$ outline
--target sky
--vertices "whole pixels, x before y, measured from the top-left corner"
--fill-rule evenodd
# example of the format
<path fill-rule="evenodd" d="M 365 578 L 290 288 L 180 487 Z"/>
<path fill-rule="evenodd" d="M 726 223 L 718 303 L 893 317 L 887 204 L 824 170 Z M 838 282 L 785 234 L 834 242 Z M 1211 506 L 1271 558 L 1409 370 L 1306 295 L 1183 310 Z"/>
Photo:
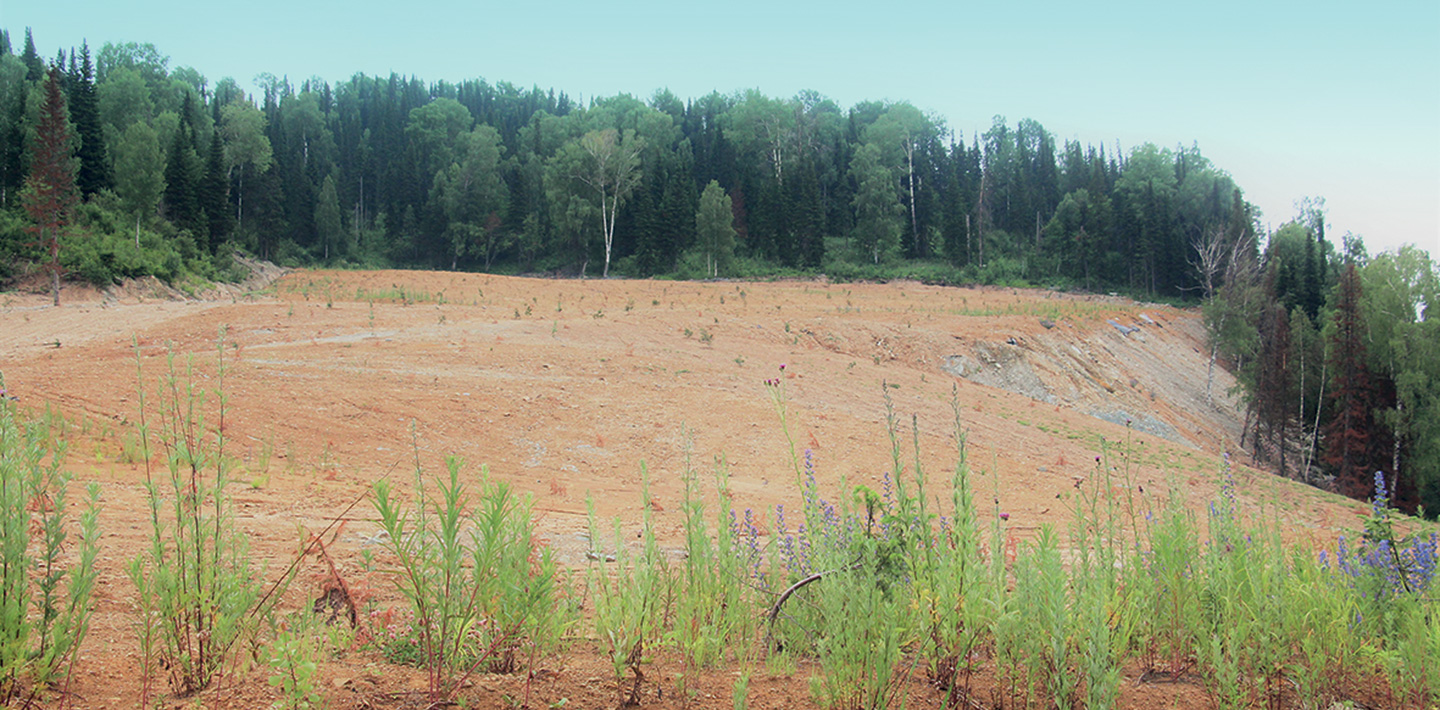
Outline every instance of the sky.
<path fill-rule="evenodd" d="M 1327 236 L 1360 235 L 1371 253 L 1409 243 L 1440 257 L 1440 3 L 1435 0 L 1313 1 L 1219 0 L 1204 3 L 1031 1 L 860 3 L 843 0 L 729 0 L 725 2 L 524 0 L 451 2 L 260 0 L 226 4 L 169 0 L 0 0 L 0 22 L 18 53 L 28 26 L 43 57 L 88 41 L 93 54 L 106 42 L 150 42 L 170 58 L 170 67 L 193 66 L 213 83 L 228 75 L 249 91 L 257 74 L 340 81 L 355 74 L 415 76 L 427 81 L 475 79 L 557 89 L 578 100 L 627 92 L 643 99 L 666 87 L 682 99 L 754 88 L 780 98 L 811 88 L 847 108 L 862 100 L 905 100 L 939 117 L 965 142 L 999 117 L 1037 120 L 1058 139 L 1129 150 L 1147 141 L 1163 147 L 1194 146 L 1232 177 L 1262 213 L 1262 225 L 1273 230 L 1296 215 L 1295 202 L 1310 196 L 1327 201 Z"/>

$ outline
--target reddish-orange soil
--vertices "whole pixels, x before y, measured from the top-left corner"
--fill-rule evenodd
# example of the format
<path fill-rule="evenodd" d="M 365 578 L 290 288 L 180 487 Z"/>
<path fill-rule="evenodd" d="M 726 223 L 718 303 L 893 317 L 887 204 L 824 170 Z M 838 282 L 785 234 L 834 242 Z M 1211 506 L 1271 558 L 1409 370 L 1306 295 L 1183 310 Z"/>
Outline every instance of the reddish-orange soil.
<path fill-rule="evenodd" d="M 765 511 L 799 502 L 789 445 L 765 380 L 779 378 L 794 448 L 811 451 L 826 493 L 838 496 L 841 483 L 876 485 L 891 463 L 884 393 L 902 424 L 908 462 L 911 416 L 919 425 L 920 459 L 933 481 L 945 481 L 955 461 L 953 390 L 968 437 L 968 455 L 988 512 L 993 491 L 1018 537 L 1068 519 L 1066 492 L 1098 470 L 1096 456 L 1130 473 L 1139 500 L 1161 500 L 1175 489 L 1198 507 L 1216 493 L 1221 453 L 1235 451 L 1240 425 L 1230 377 L 1218 368 L 1206 398 L 1207 353 L 1198 312 L 1113 298 L 1026 291 L 869 284 L 551 280 L 441 272 L 289 272 L 264 291 L 188 300 L 137 288 L 104 294 L 68 288 L 58 309 L 40 295 L 0 293 L 0 371 L 23 410 L 63 413 L 71 442 L 68 463 L 78 482 L 100 483 L 103 533 L 94 627 L 78 662 L 70 700 L 76 708 L 136 708 L 140 689 L 130 582 L 123 565 L 142 551 L 148 533 L 142 493 L 145 466 L 119 462 L 138 416 L 137 374 L 151 400 L 170 353 L 181 369 L 193 360 L 198 384 L 216 386 L 217 338 L 224 338 L 227 452 L 240 462 L 234 495 L 239 523 L 269 578 L 277 577 L 306 535 L 321 530 L 384 475 L 408 489 L 416 461 L 435 474 L 451 454 L 465 459 L 472 479 L 480 468 L 534 495 L 537 528 L 564 564 L 583 567 L 586 497 L 592 496 L 599 514 L 639 530 L 643 466 L 648 472 L 661 544 L 679 545 L 681 476 L 687 464 L 706 472 L 723 456 L 736 507 Z M 406 693 L 424 686 L 422 674 L 353 649 L 322 664 L 321 685 L 331 708 L 417 708 Z M 565 654 L 540 661 L 528 706 L 613 707 L 619 695 L 583 623 Z M 1324 543 L 1339 529 L 1353 527 L 1365 508 L 1240 466 L 1238 476 L 1244 501 L 1277 501 L 1295 539 Z M 377 530 L 367 501 L 342 525 L 329 550 L 351 584 L 385 599 L 395 595 L 361 573 L 361 552 Z M 220 688 L 170 706 L 261 708 L 275 698 L 262 667 L 236 673 Z M 751 708 L 812 707 L 805 665 L 782 677 L 758 669 L 749 694 Z M 1142 684 L 1131 671 L 1125 684 L 1125 707 L 1196 707 L 1208 703 L 1199 683 Z M 468 707 L 504 708 L 525 700 L 525 677 L 486 676 L 461 693 Z M 662 652 L 648 673 L 644 707 L 682 707 L 673 687 L 679 663 Z M 734 667 L 706 675 L 690 707 L 729 707 Z M 309 558 L 286 603 L 298 610 L 316 595 L 322 567 Z M 937 698 L 916 673 L 910 707 L 934 707 Z"/>

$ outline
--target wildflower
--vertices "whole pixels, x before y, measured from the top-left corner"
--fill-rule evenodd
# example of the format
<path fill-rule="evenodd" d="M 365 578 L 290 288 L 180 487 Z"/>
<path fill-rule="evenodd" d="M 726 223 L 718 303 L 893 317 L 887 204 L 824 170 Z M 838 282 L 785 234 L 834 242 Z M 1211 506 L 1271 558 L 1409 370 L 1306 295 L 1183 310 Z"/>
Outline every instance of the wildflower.
<path fill-rule="evenodd" d="M 1003 512 L 999 514 L 1002 521 L 1008 521 L 1010 518 L 1010 514 L 1007 512 Z"/>

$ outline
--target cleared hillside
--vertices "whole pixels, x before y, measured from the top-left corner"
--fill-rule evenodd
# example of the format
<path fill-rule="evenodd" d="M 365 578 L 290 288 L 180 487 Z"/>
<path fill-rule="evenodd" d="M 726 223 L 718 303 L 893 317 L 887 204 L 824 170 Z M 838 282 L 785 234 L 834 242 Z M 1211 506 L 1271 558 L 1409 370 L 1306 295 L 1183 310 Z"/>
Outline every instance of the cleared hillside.
<path fill-rule="evenodd" d="M 839 496 L 841 481 L 880 487 L 891 460 L 885 420 L 888 392 L 910 462 L 911 420 L 919 424 L 920 461 L 934 481 L 946 479 L 955 462 L 953 392 L 987 515 L 994 496 L 1018 538 L 1069 519 L 1068 493 L 1104 462 L 1130 478 L 1138 501 L 1161 501 L 1174 489 L 1199 508 L 1217 492 L 1222 453 L 1237 452 L 1240 421 L 1231 378 L 1219 368 L 1206 395 L 1206 348 L 1198 312 L 1112 298 L 1002 289 L 955 289 L 909 283 L 869 284 L 549 280 L 448 273 L 307 271 L 286 274 L 260 293 L 181 301 L 136 289 L 69 299 L 61 308 L 43 307 L 39 296 L 7 295 L 0 310 L 0 365 L 10 394 L 29 410 L 58 409 L 72 438 L 70 464 L 82 481 L 99 481 L 104 505 L 98 616 L 79 691 L 94 708 L 135 696 L 132 591 L 122 566 L 145 545 L 144 466 L 122 461 L 138 417 L 136 348 L 151 404 L 169 353 L 180 370 L 193 360 L 198 383 L 215 386 L 216 338 L 224 331 L 227 452 L 240 463 L 239 520 L 259 558 L 283 568 L 304 534 L 320 530 L 384 475 L 408 487 L 416 458 L 434 474 L 452 454 L 535 495 L 539 529 L 566 564 L 584 565 L 586 496 L 602 514 L 639 526 L 644 461 L 662 544 L 675 545 L 681 530 L 681 475 L 688 464 L 706 473 L 723 456 L 734 504 L 770 520 L 774 505 L 796 506 L 801 496 L 772 392 L 780 392 L 796 451 L 810 451 L 823 490 Z M 1275 502 L 1294 537 L 1331 541 L 1336 530 L 1355 527 L 1364 506 L 1243 468 L 1238 477 L 1245 506 Z M 363 503 L 341 527 L 328 550 L 345 574 L 361 577 L 361 557 L 378 531 Z M 803 682 L 761 685 L 751 707 L 784 707 Z M 315 592 L 321 562 L 311 560 L 292 591 L 296 607 Z M 367 672 L 338 663 L 326 671 L 341 690 Z M 394 690 L 393 680 L 374 680 L 373 687 Z"/>

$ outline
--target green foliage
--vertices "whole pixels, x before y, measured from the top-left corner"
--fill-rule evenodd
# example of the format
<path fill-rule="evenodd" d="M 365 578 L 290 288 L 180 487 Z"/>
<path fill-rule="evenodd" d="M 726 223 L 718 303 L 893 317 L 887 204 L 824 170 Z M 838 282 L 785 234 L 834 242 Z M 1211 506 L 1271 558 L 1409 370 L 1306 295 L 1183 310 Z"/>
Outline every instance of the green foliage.
<path fill-rule="evenodd" d="M 334 257 L 342 257 L 352 251 L 352 246 L 345 243 L 346 235 L 343 225 L 333 176 L 327 176 L 321 186 L 315 207 L 314 220 L 322 248 L 323 258 L 327 261 Z"/>
<path fill-rule="evenodd" d="M 856 213 L 854 239 L 856 251 L 874 265 L 888 260 L 898 252 L 901 228 L 900 217 L 902 210 L 899 193 L 894 176 L 881 162 L 881 149 L 873 144 L 867 144 L 857 149 L 850 167 L 851 177 L 858 186 L 853 205 Z"/>
<path fill-rule="evenodd" d="M 434 701 L 450 700 L 469 677 L 478 671 L 508 673 L 518 669 L 522 658 L 553 649 L 567 623 L 560 607 L 557 569 L 548 549 L 541 549 L 533 537 L 529 499 L 516 494 L 507 483 L 491 480 L 482 467 L 477 501 L 461 479 L 461 462 L 453 457 L 447 461 L 447 478 L 428 484 L 417 462 L 411 508 L 402 505 L 385 479 L 374 484 L 375 503 L 387 551 L 395 557 L 389 572 L 405 602 L 405 621 L 385 639 L 384 651 L 391 659 L 424 667 L 429 697 Z"/>
<path fill-rule="evenodd" d="M 160 196 L 165 192 L 164 171 L 165 163 L 158 136 L 152 127 L 146 123 L 137 121 L 126 128 L 113 152 L 115 157 L 115 190 L 120 197 L 126 210 L 135 216 L 136 238 L 138 244 L 140 229 L 144 222 L 153 215 Z"/>
<path fill-rule="evenodd" d="M 594 511 L 593 499 L 587 499 L 592 566 L 587 577 L 593 601 L 596 633 L 611 665 L 614 678 L 620 689 L 622 704 L 636 705 L 645 677 L 641 667 L 647 660 L 647 648 L 654 647 L 661 638 L 673 599 L 673 575 L 655 539 L 648 482 L 648 473 L 642 462 L 642 477 L 645 481 L 642 497 L 643 511 L 642 548 L 637 556 L 627 547 L 619 519 L 614 520 L 613 535 L 614 554 L 606 554 L 599 545 L 600 535 Z M 622 681 L 628 670 L 634 679 L 627 692 Z M 689 650 L 692 654 L 705 652 L 693 641 Z M 693 613 L 689 621 L 699 623 Z"/>
<path fill-rule="evenodd" d="M 1409 246 L 1374 256 L 1360 271 L 1362 296 L 1360 307 L 1368 333 L 1366 341 L 1371 363 L 1370 370 L 1394 384 L 1394 402 L 1378 413 L 1379 425 L 1388 432 L 1399 454 L 1398 469 L 1389 472 L 1397 481 L 1396 502 L 1409 511 L 1421 504 L 1431 517 L 1440 513 L 1440 316 L 1440 269 L 1422 250 Z"/>
<path fill-rule="evenodd" d="M 266 681 L 281 693 L 281 698 L 271 705 L 277 710 L 308 710 L 324 707 L 324 699 L 317 689 L 316 676 L 318 671 L 316 639 L 302 629 L 298 630 L 287 627 L 270 643 L 268 664 L 273 671 Z"/>
<path fill-rule="evenodd" d="M 167 223 L 158 223 L 155 229 L 136 229 L 133 217 L 126 214 L 121 202 L 112 192 L 104 191 L 76 209 L 76 229 L 62 237 L 61 264 L 67 274 L 99 286 L 106 286 L 123 280 L 153 276 L 165 282 L 178 285 L 193 279 L 236 279 L 229 252 L 212 257 L 190 232 L 177 232 Z"/>
<path fill-rule="evenodd" d="M 232 242 L 268 259 L 298 266 L 338 258 L 357 264 L 588 274 L 592 262 L 637 277 L 715 278 L 725 272 L 723 241 L 690 226 L 709 184 L 728 196 L 736 262 L 725 276 L 771 278 L 824 272 L 838 279 L 895 278 L 862 267 L 898 263 L 902 272 L 927 271 L 934 258 L 968 270 L 945 282 L 1082 287 L 1182 299 L 1201 284 L 1189 263 L 1192 237 L 1214 231 L 1254 234 L 1255 211 L 1232 180 L 1194 148 L 1163 148 L 1146 143 L 1122 156 L 1073 141 L 1059 147 L 1053 134 L 1033 119 L 1011 124 L 1001 117 L 969 143 L 949 142 L 945 118 L 924 113 L 906 101 L 863 101 L 847 109 L 811 90 L 785 99 L 751 91 L 686 100 L 662 92 L 649 104 L 627 95 L 601 97 L 581 106 L 562 93 L 477 80 L 430 83 L 416 77 L 355 75 L 335 84 L 262 75 L 256 95 L 248 97 L 232 79 L 205 93 L 198 70 L 171 67 L 155 46 L 131 43 L 101 48 L 93 93 L 83 66 L 63 78 L 76 99 L 87 200 L 114 175 L 133 233 L 155 215 L 148 195 L 160 185 L 168 198 L 156 232 L 188 231 L 206 253 Z M 19 188 L 27 127 L 36 125 L 39 93 L 27 97 L 24 76 L 43 65 L 10 56 L 0 73 L 0 190 Z M 1331 282 L 1322 208 L 1311 202 L 1297 225 L 1315 234 L 1309 259 L 1295 262 L 1307 314 L 1313 321 L 1324 294 L 1310 286 Z M 148 136 L 168 159 L 158 181 Z M 708 224 L 724 226 L 726 212 L 713 199 Z"/>
<path fill-rule="evenodd" d="M 68 682 L 75 660 L 89 628 L 92 594 L 96 578 L 98 485 L 88 486 L 88 505 L 78 520 L 79 534 L 73 562 L 66 564 L 75 529 L 66 495 L 71 476 L 64 469 L 65 443 L 55 440 L 41 423 L 20 419 L 12 401 L 0 394 L 0 635 L 0 704 L 19 700 L 17 707 L 35 706 L 36 698 L 50 687 Z M 0 393 L 4 393 L 4 381 L 0 376 Z"/>
<path fill-rule="evenodd" d="M 149 547 L 129 563 L 128 574 L 138 591 L 138 627 L 141 649 L 141 668 L 147 694 L 152 675 L 163 667 L 172 691 L 182 695 L 205 689 L 241 656 L 242 642 L 253 635 L 269 608 L 264 603 L 279 596 L 262 597 L 250 560 L 247 538 L 235 527 L 233 503 L 227 491 L 230 480 L 230 462 L 225 453 L 224 422 L 227 404 L 224 389 L 226 345 L 223 334 L 218 342 L 213 390 L 197 386 L 193 360 L 180 372 L 171 355 L 158 385 L 158 421 L 152 433 L 146 409 L 145 385 L 137 348 L 137 391 L 140 401 L 140 435 L 147 471 L 146 492 L 150 522 Z M 151 437 L 159 441 L 168 474 L 159 482 L 149 472 Z M 207 414 L 211 401 L 216 420 L 212 431 Z"/>
<path fill-rule="evenodd" d="M 717 464 L 715 525 L 713 533 L 706 519 L 706 506 L 696 471 L 687 464 L 684 476 L 683 524 L 685 535 L 685 557 L 676 579 L 677 588 L 673 626 L 667 638 L 681 653 L 685 666 L 680 689 L 682 693 L 691 692 L 699 670 L 721 662 L 749 659 L 748 649 L 755 643 L 753 623 L 760 601 L 746 581 L 752 570 L 746 567 L 736 529 L 731 523 L 734 516 L 727 484 L 728 475 L 721 461 Z"/>
<path fill-rule="evenodd" d="M 701 195 L 699 209 L 695 217 L 697 240 L 696 250 L 704 257 L 704 277 L 716 277 L 728 273 L 734 254 L 736 233 L 733 227 L 733 207 L 731 197 L 722 189 L 717 181 L 711 180 Z"/>

